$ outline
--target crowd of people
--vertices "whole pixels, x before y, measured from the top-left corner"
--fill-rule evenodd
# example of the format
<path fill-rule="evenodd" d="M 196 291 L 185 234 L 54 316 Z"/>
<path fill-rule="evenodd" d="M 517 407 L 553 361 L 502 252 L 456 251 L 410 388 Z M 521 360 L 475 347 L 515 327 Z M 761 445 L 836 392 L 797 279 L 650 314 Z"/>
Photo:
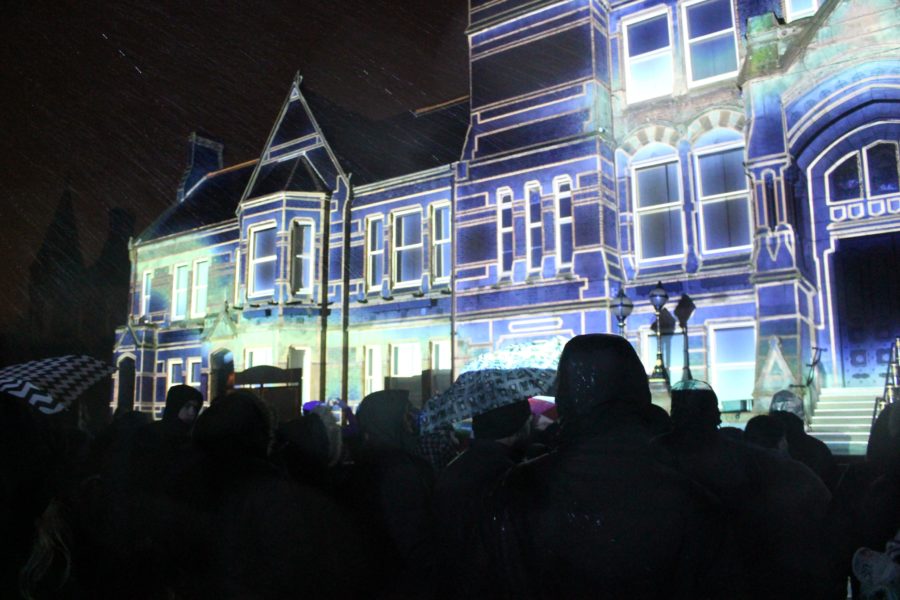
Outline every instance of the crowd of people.
<path fill-rule="evenodd" d="M 899 598 L 900 522 L 900 412 L 887 407 L 875 425 L 866 461 L 839 466 L 825 445 L 805 433 L 802 419 L 786 411 L 756 416 L 742 430 L 721 426 L 716 392 L 700 384 L 673 389 L 671 414 L 652 404 L 646 372 L 632 347 L 622 337 L 598 334 L 573 337 L 562 352 L 557 375 L 556 420 L 539 429 L 527 399 L 519 399 L 472 418 L 472 439 L 461 440 L 450 427 L 419 435 L 414 412 L 404 391 L 381 391 L 367 396 L 341 427 L 328 406 L 311 407 L 298 419 L 277 424 L 270 409 L 251 393 L 235 390 L 204 407 L 200 393 L 184 384 L 170 388 L 161 421 L 139 412 L 118 412 L 106 430 L 91 439 L 38 414 L 16 397 L 0 398 L 0 545 L 0 598 L 178 598 L 724 598 L 846 598 L 850 580 L 855 598 Z"/>

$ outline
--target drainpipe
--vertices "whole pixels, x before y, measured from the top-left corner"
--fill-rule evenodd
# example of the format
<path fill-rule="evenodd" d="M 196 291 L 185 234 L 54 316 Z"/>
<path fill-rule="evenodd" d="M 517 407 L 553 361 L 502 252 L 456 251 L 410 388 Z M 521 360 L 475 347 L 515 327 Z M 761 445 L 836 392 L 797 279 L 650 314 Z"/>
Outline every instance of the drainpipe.
<path fill-rule="evenodd" d="M 349 288 L 350 278 L 349 259 L 350 255 L 351 209 L 353 198 L 353 189 L 350 183 L 351 173 L 346 180 L 347 190 L 343 216 L 343 221 L 342 292 L 341 304 L 342 316 L 342 341 L 341 394 L 343 403 L 348 401 L 349 383 L 349 320 L 350 298 Z"/>
<path fill-rule="evenodd" d="M 328 293 L 330 253 L 330 208 L 332 195 L 327 193 L 323 202 L 322 233 L 321 271 L 320 290 L 320 318 L 321 322 L 320 335 L 319 400 L 325 401 L 327 356 L 327 340 L 328 318 Z"/>

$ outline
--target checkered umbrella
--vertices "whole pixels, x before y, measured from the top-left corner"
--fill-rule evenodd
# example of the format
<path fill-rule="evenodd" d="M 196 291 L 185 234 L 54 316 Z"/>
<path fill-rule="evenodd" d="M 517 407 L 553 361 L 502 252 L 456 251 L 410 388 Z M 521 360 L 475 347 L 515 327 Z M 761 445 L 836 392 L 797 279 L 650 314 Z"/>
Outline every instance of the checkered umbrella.
<path fill-rule="evenodd" d="M 522 368 L 511 369 L 486 369 L 462 373 L 447 391 L 429 400 L 419 417 L 420 431 L 427 433 L 437 428 L 470 418 L 496 408 L 545 393 L 552 388 L 556 373 L 556 369 Z"/>
<path fill-rule="evenodd" d="M 0 391 L 25 399 L 44 414 L 52 414 L 62 411 L 86 389 L 115 371 L 114 367 L 104 362 L 88 356 L 67 355 L 8 366 L 0 370 Z"/>

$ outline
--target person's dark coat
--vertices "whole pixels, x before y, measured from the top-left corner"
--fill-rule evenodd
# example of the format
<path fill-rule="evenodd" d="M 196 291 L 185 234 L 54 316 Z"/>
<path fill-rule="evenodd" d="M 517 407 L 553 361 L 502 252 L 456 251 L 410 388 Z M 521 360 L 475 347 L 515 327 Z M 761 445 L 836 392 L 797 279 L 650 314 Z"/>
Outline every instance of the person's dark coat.
<path fill-rule="evenodd" d="M 491 513 L 483 524 L 483 532 L 503 595 L 519 598 L 601 597 L 606 598 L 707 598 L 705 579 L 718 549 L 717 524 L 721 517 L 714 502 L 682 475 L 657 460 L 648 442 L 653 435 L 643 415 L 651 400 L 646 373 L 632 347 L 623 337 L 600 334 L 574 337 L 565 348 L 559 362 L 557 404 L 561 421 L 560 445 L 550 454 L 511 469 L 492 499 Z"/>
<path fill-rule="evenodd" d="M 830 490 L 834 490 L 839 474 L 837 464 L 828 446 L 820 440 L 806 433 L 802 419 L 793 413 L 784 411 L 772 411 L 769 415 L 780 420 L 785 429 L 789 453 L 793 459 L 803 463 L 819 476 Z"/>

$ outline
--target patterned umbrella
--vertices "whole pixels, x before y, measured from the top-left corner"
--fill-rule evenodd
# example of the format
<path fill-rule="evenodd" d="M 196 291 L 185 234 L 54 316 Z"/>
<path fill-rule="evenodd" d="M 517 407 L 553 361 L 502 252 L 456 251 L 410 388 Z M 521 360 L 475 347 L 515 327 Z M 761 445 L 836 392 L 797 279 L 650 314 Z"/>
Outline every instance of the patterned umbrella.
<path fill-rule="evenodd" d="M 465 372 L 455 381 L 447 391 L 429 400 L 419 417 L 420 431 L 427 433 L 439 427 L 457 422 L 505 405 L 537 395 L 543 394 L 552 387 L 556 373 L 556 369 L 520 367 L 522 368 L 500 369 L 492 368 Z"/>
<path fill-rule="evenodd" d="M 510 345 L 495 351 L 491 351 L 481 354 L 461 368 L 460 373 L 490 369 L 507 369 L 526 368 L 549 369 L 556 370 L 561 352 L 568 340 L 560 336 L 549 339 Z"/>
<path fill-rule="evenodd" d="M 0 391 L 6 392 L 26 400 L 44 414 L 52 414 L 62 411 L 86 389 L 115 371 L 114 367 L 104 362 L 88 356 L 67 355 L 59 357 L 37 360 L 10 366 L 0 369 Z"/>

